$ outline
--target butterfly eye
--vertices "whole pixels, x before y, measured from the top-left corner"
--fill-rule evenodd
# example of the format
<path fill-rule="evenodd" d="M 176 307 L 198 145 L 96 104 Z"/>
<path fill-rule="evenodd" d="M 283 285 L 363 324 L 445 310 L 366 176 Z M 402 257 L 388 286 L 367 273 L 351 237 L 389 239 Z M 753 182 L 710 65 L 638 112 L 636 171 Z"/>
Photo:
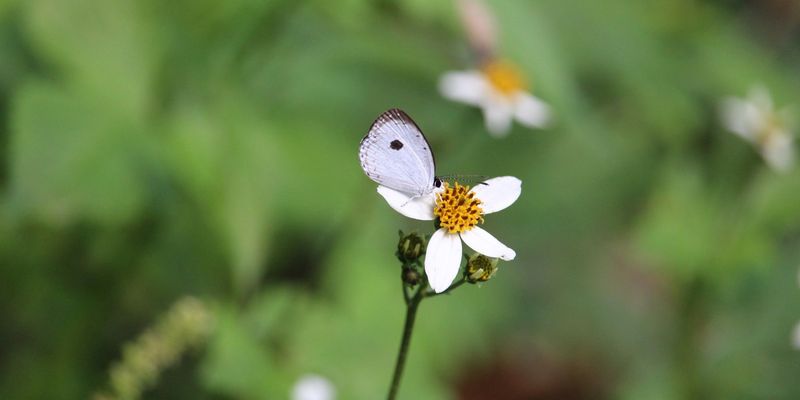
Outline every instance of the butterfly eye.
<path fill-rule="evenodd" d="M 438 188 L 441 187 L 441 180 L 437 177 L 435 177 L 434 180 L 433 185 Z"/>

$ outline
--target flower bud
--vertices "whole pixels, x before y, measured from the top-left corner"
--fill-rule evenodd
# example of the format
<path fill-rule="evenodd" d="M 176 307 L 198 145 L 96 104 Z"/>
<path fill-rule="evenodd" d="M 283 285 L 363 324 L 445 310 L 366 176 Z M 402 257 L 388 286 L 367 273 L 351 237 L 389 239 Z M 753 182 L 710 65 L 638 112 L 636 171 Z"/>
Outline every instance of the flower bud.
<path fill-rule="evenodd" d="M 405 264 L 417 261 L 425 252 L 425 243 L 424 239 L 415 233 L 406 234 L 405 236 L 401 230 L 400 234 L 400 238 L 397 249 L 396 255 L 401 262 Z"/>
<path fill-rule="evenodd" d="M 465 274 L 467 281 L 471 283 L 484 282 L 492 278 L 498 269 L 498 259 L 488 257 L 478 253 L 475 253 L 468 259 Z"/>
<path fill-rule="evenodd" d="M 404 267 L 401 275 L 403 282 L 409 285 L 413 286 L 418 284 L 421 280 L 421 276 L 420 272 L 413 268 Z"/>
<path fill-rule="evenodd" d="M 210 307 L 202 301 L 193 297 L 185 297 L 176 303 L 152 326 L 148 328 L 135 340 L 124 346 L 121 359 L 111 367 L 109 387 L 107 391 L 97 392 L 95 400 L 122 399 L 140 399 L 143 392 L 155 384 L 164 370 L 177 363 L 182 355 L 197 347 L 205 344 L 210 337 L 214 327 L 214 315 Z"/>

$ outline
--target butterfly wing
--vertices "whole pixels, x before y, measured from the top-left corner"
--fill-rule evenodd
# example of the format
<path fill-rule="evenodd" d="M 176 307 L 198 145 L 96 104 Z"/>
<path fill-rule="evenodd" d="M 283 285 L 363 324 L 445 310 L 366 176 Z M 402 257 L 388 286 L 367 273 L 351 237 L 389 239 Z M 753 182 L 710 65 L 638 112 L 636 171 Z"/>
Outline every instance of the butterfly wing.
<path fill-rule="evenodd" d="M 359 155 L 362 168 L 368 177 L 381 185 L 406 193 L 416 195 L 427 193 L 433 188 L 435 171 L 435 164 L 433 155 L 427 140 L 415 122 L 404 112 L 398 109 L 390 109 L 379 116 L 372 125 L 368 133 L 361 141 Z"/>

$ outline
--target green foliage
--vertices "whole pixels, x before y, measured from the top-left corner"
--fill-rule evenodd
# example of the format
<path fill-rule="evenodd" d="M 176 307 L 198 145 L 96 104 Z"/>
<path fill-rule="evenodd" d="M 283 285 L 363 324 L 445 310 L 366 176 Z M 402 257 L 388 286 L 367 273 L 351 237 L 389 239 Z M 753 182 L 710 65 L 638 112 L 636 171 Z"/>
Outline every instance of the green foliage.
<path fill-rule="evenodd" d="M 719 101 L 763 82 L 780 105 L 798 104 L 797 7 L 777 12 L 766 2 L 491 0 L 500 31 L 501 53 L 529 77 L 533 93 L 551 104 L 556 119 L 551 129 L 532 131 L 517 125 L 506 139 L 496 140 L 486 134 L 479 110 L 444 100 L 437 92 L 437 80 L 444 71 L 475 68 L 452 3 L 416 0 L 260 1 L 0 0 L 0 344 L 0 398 L 85 398 L 109 386 L 109 370 L 141 333 L 149 331 L 176 300 L 190 294 L 209 304 L 217 324 L 204 347 L 159 371 L 158 384 L 142 393 L 143 398 L 285 399 L 297 378 L 311 372 L 331 379 L 342 399 L 374 399 L 386 395 L 399 340 L 404 309 L 396 250 L 398 229 L 430 234 L 431 224 L 406 219 L 389 208 L 357 165 L 357 144 L 377 115 L 390 107 L 404 108 L 421 126 L 435 150 L 439 174 L 517 175 L 523 182 L 523 196 L 510 208 L 487 219 L 487 229 L 518 253 L 490 280 L 422 303 L 400 397 L 418 399 L 462 398 L 464 388 L 489 380 L 493 389 L 570 397 L 558 388 L 588 388 L 583 398 L 799 398 L 798 364 L 788 336 L 800 315 L 796 278 L 800 225 L 800 170 L 781 175 L 769 170 L 752 146 L 724 129 L 718 119 Z"/>

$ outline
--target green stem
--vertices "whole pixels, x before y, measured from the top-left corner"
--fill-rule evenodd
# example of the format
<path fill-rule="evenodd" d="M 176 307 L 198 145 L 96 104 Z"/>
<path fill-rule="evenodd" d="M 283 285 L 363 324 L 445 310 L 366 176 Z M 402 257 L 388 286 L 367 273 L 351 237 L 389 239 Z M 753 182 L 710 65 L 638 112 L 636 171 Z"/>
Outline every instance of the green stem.
<path fill-rule="evenodd" d="M 703 391 L 702 382 L 698 379 L 699 373 L 697 366 L 698 362 L 697 354 L 701 345 L 697 341 L 704 322 L 707 318 L 707 310 L 706 283 L 702 278 L 696 277 L 682 288 L 679 299 L 678 310 L 679 319 L 677 324 L 678 332 L 677 348 L 675 352 L 676 357 L 676 365 L 681 378 L 682 388 L 684 392 L 684 398 L 708 398 Z"/>
<path fill-rule="evenodd" d="M 409 286 L 403 282 L 403 292 L 407 308 L 406 317 L 400 347 L 398 353 L 394 372 L 388 396 L 388 400 L 395 400 L 404 369 L 414 325 L 416 315 L 418 307 L 422 300 L 427 297 L 432 297 L 449 292 L 460 286 L 466 282 L 466 278 L 462 277 L 461 279 L 452 285 L 446 290 L 441 293 L 436 293 L 426 289 L 427 285 L 427 281 L 423 281 L 415 292 L 411 296 L 409 293 Z"/>
<path fill-rule="evenodd" d="M 444 291 L 440 293 L 439 293 L 434 292 L 436 291 L 428 290 L 423 293 L 423 297 L 434 297 L 440 295 L 446 294 L 450 292 L 468 281 L 463 276 L 460 280 L 453 284 L 447 289 Z"/>
<path fill-rule="evenodd" d="M 405 322 L 400 347 L 398 354 L 390 390 L 388 396 L 388 400 L 394 400 L 396 396 L 402 376 L 410 342 L 417 310 L 422 298 L 422 288 L 407 302 L 407 309 Z"/>
<path fill-rule="evenodd" d="M 405 302 L 407 306 L 408 306 L 413 297 L 409 294 L 408 285 L 404 282 L 402 282 L 402 288 Z"/>

